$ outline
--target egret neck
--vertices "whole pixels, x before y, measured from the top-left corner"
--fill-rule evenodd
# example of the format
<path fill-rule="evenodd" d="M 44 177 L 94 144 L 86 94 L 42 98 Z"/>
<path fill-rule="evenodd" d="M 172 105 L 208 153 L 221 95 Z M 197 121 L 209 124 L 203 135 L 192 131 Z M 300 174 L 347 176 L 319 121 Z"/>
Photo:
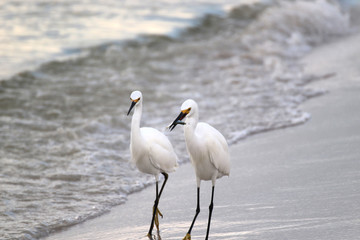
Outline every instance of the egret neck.
<path fill-rule="evenodd" d="M 195 130 L 198 123 L 198 114 L 196 113 L 192 114 L 194 115 L 189 116 L 185 119 L 184 132 L 185 138 L 191 141 L 196 141 Z"/>
<path fill-rule="evenodd" d="M 131 143 L 137 143 L 137 147 L 138 149 L 142 149 L 138 147 L 140 145 L 138 144 L 144 145 L 144 140 L 141 135 L 140 129 L 140 125 L 142 112 L 142 100 L 135 105 L 135 110 L 132 117 L 131 128 L 132 129 L 131 134 Z M 133 147 L 135 147 L 134 144 Z M 134 154 L 134 151 L 133 152 Z"/>

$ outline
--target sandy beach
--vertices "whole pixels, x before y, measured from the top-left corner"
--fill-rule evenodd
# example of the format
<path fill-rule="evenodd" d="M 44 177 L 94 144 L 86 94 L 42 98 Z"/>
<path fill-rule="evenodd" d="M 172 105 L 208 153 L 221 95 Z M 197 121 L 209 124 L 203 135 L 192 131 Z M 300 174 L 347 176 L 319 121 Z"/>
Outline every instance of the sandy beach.
<path fill-rule="evenodd" d="M 290 239 L 322 239 L 326 240 L 357 239 L 360 235 L 360 106 L 360 35 L 357 34 L 317 48 L 302 59 L 307 73 L 320 74 L 337 73 L 334 77 L 312 83 L 311 87 L 326 89 L 329 93 L 306 102 L 301 107 L 311 114 L 311 120 L 305 124 L 294 127 L 263 133 L 246 138 L 230 148 L 232 165 L 230 177 L 225 177 L 217 181 L 215 192 L 215 203 L 209 239 L 265 239 L 269 240 Z M 132 239 L 145 239 L 151 219 L 151 211 L 155 195 L 154 185 L 143 191 L 130 195 L 126 204 L 114 207 L 109 213 L 48 236 L 45 240 L 76 239 Z M 185 164 L 172 174 L 164 191 L 159 207 L 165 217 L 160 220 L 161 235 L 162 239 L 182 239 L 185 235 L 195 212 L 196 202 L 196 184 L 194 172 L 190 164 Z M 203 182 L 201 189 L 201 211 L 192 233 L 192 239 L 201 239 L 205 237 L 211 188 L 210 182 Z"/>

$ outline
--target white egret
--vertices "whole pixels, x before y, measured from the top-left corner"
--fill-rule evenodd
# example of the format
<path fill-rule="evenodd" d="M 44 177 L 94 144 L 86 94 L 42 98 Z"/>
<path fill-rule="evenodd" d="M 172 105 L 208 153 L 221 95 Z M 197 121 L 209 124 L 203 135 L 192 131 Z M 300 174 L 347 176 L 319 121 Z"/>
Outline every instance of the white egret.
<path fill-rule="evenodd" d="M 134 107 L 136 108 L 132 117 L 131 128 L 131 134 L 130 149 L 132 162 L 134 163 L 141 172 L 154 175 L 156 180 L 156 196 L 154 204 L 152 218 L 148 234 L 148 238 L 152 239 L 152 233 L 154 222 L 159 231 L 158 220 L 158 214 L 162 215 L 157 208 L 163 190 L 168 178 L 168 173 L 174 171 L 178 165 L 177 162 L 177 157 L 169 140 L 164 134 L 154 128 L 144 127 L 140 128 L 140 124 L 142 112 L 142 93 L 139 91 L 135 91 L 130 94 L 131 105 L 127 114 L 128 116 Z M 159 176 L 160 172 L 164 177 L 164 181 L 159 193 L 158 188 Z"/>
<path fill-rule="evenodd" d="M 228 145 L 223 135 L 209 124 L 202 122 L 198 122 L 199 117 L 198 106 L 194 100 L 188 99 L 181 105 L 181 112 L 169 127 L 172 131 L 178 123 L 184 125 L 184 132 L 187 150 L 190 156 L 190 159 L 195 170 L 197 182 L 197 205 L 196 212 L 191 225 L 186 235 L 183 240 L 187 240 L 191 239 L 191 232 L 196 219 L 200 211 L 200 186 L 201 180 L 212 180 L 212 189 L 211 202 L 209 206 L 209 213 L 207 231 L 205 239 L 208 239 L 213 205 L 214 192 L 216 179 L 217 179 L 225 175 L 229 176 L 230 170 L 230 157 L 228 151 Z M 185 118 L 185 122 L 180 121 Z"/>

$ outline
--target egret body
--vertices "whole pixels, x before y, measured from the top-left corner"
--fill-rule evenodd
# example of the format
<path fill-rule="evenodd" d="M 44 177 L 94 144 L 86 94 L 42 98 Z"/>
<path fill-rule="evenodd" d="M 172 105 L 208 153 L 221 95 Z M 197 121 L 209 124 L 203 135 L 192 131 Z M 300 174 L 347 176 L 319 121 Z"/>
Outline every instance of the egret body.
<path fill-rule="evenodd" d="M 209 214 L 206 238 L 204 239 L 208 239 L 212 212 L 213 208 L 213 202 L 216 178 L 217 179 L 225 175 L 229 176 L 230 170 L 230 157 L 228 151 L 228 146 L 225 138 L 221 133 L 209 124 L 202 122 L 198 122 L 199 116 L 198 105 L 194 100 L 188 99 L 181 105 L 181 112 L 169 127 L 172 131 L 178 123 L 184 125 L 184 133 L 187 150 L 190 156 L 190 159 L 195 170 L 197 183 L 197 205 L 196 212 L 191 225 L 186 235 L 183 240 L 187 240 L 191 239 L 191 233 L 193 226 L 200 211 L 200 186 L 201 180 L 212 180 L 212 189 L 211 202 L 209 206 Z M 184 122 L 181 121 L 185 118 Z"/>
<path fill-rule="evenodd" d="M 141 172 L 154 175 L 156 180 L 156 196 L 153 209 L 153 213 L 148 236 L 152 240 L 152 232 L 154 224 L 155 223 L 159 231 L 158 220 L 158 214 L 162 215 L 157 209 L 160 198 L 168 177 L 168 173 L 174 171 L 178 165 L 177 162 L 177 157 L 171 144 L 167 137 L 162 133 L 154 128 L 144 127 L 140 128 L 140 124 L 142 112 L 142 93 L 139 91 L 135 91 L 130 94 L 131 105 L 127 114 L 129 115 L 132 109 L 135 108 L 131 124 L 131 139 L 130 144 L 131 160 Z M 164 177 L 164 181 L 159 192 L 158 188 L 159 176 L 161 173 Z"/>

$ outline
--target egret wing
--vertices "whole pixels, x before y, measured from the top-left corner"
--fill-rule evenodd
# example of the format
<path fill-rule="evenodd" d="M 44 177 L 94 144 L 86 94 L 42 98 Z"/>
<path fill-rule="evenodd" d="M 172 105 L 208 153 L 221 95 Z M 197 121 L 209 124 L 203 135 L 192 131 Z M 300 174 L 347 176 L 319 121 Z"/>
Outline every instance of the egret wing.
<path fill-rule="evenodd" d="M 141 128 L 141 132 L 143 137 L 148 143 L 150 160 L 154 167 L 166 172 L 170 172 L 174 171 L 177 166 L 177 157 L 170 142 L 166 136 L 159 131 L 153 128 Z"/>
<path fill-rule="evenodd" d="M 204 136 L 204 140 L 208 153 L 210 160 L 215 167 L 221 174 L 225 175 L 229 175 L 230 173 L 230 158 L 228 150 L 228 146 L 226 140 L 222 134 L 216 129 L 211 126 L 211 125 L 204 123 L 202 123 L 202 131 Z"/>

